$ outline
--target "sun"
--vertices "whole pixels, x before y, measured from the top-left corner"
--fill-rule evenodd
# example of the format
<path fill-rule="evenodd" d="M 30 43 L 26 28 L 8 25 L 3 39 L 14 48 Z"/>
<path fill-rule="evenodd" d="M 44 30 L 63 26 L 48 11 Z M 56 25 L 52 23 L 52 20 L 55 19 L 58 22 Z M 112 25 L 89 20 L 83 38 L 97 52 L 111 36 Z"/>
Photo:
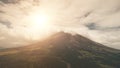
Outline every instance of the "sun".
<path fill-rule="evenodd" d="M 34 38 L 39 38 L 39 36 L 43 36 L 46 30 L 47 32 L 47 30 L 50 31 L 51 24 L 50 24 L 52 17 L 48 16 L 50 15 L 46 13 L 44 13 L 35 12 L 30 14 L 25 18 L 27 18 L 26 21 L 27 19 L 26 23 L 27 27 L 26 26 L 27 32 L 28 34 Z"/>
<path fill-rule="evenodd" d="M 44 14 L 32 14 L 31 16 L 30 14 L 29 22 L 30 20 L 29 24 L 33 27 L 37 27 L 35 28 L 40 27 L 42 28 L 43 26 L 43 28 L 48 26 L 49 20 L 50 22 L 50 17 L 48 15 Z"/>
<path fill-rule="evenodd" d="M 44 25 L 48 23 L 49 17 L 48 16 L 44 14 L 39 15 L 35 14 L 37 15 L 33 15 L 31 21 L 32 19 L 32 23 L 33 22 L 36 24 L 40 25 Z"/>

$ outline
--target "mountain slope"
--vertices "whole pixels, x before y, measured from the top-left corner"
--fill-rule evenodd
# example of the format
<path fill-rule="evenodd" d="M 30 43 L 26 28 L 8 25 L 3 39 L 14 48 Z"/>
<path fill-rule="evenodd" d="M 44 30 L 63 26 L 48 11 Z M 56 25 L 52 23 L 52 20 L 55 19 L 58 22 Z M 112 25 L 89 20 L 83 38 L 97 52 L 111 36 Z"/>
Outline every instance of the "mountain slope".
<path fill-rule="evenodd" d="M 4 50 L 0 52 L 0 68 L 120 68 L 120 51 L 115 49 L 110 48 L 95 42 L 88 39 L 80 35 L 72 35 L 68 33 L 60 32 L 55 34 L 43 41 L 27 46 L 23 47 L 15 48 Z"/>

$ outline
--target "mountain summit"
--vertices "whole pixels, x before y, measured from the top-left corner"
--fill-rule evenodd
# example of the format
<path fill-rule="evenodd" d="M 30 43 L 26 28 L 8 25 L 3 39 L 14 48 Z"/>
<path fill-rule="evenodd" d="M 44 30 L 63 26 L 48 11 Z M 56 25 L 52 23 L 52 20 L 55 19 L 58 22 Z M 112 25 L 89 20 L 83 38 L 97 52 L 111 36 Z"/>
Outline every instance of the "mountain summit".
<path fill-rule="evenodd" d="M 51 36 L 45 40 L 43 41 L 38 42 L 34 44 L 30 44 L 32 45 L 17 48 L 13 48 L 1 51 L 0 54 L 0 68 L 120 68 L 120 51 L 112 48 L 107 47 L 103 45 L 93 41 L 78 34 L 74 35 L 67 33 L 63 32 L 59 32 Z"/>

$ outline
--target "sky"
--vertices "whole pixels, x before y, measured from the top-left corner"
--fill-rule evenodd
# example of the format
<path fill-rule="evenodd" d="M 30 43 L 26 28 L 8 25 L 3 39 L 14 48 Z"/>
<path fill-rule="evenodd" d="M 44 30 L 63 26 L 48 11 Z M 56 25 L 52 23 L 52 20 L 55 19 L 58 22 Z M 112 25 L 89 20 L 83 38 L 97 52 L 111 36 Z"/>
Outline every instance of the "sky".
<path fill-rule="evenodd" d="M 45 37 L 47 37 L 55 32 L 62 31 L 73 33 L 77 33 L 82 35 L 88 38 L 105 45 L 111 47 L 118 49 L 120 49 L 120 4 L 120 0 L 0 0 L 0 48 L 4 48 L 15 47 L 26 45 L 34 41 L 37 41 L 44 38 Z M 42 23 L 38 23 L 38 21 L 40 22 L 44 22 Z"/>

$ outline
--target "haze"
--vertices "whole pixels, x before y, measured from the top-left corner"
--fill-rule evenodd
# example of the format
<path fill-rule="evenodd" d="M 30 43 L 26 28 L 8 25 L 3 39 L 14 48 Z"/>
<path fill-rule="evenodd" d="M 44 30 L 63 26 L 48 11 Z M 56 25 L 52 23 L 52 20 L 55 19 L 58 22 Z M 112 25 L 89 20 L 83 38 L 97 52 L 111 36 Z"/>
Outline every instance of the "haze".
<path fill-rule="evenodd" d="M 114 48 L 120 49 L 120 4 L 120 0 L 0 0 L 0 48 L 2 48 L 15 47 L 29 44 L 35 41 L 38 41 L 49 36 L 54 33 L 59 31 L 63 31 L 73 33 L 77 33 L 82 35 L 95 41 Z"/>

